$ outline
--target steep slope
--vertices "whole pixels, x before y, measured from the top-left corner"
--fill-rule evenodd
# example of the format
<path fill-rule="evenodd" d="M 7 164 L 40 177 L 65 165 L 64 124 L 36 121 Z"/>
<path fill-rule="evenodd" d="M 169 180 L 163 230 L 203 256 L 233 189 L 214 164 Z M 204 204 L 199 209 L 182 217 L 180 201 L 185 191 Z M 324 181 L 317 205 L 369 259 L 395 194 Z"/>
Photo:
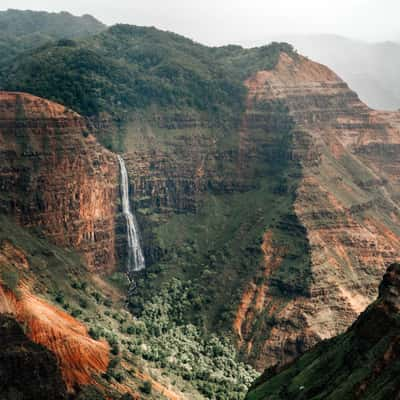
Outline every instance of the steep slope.
<path fill-rule="evenodd" d="M 350 328 L 344 334 L 321 343 L 289 365 L 281 367 L 268 369 L 255 383 L 245 399 L 251 400 L 283 399 L 287 400 L 302 399 L 335 399 L 339 398 L 350 399 L 398 399 L 400 395 L 400 384 L 399 380 L 400 360 L 400 264 L 392 264 L 388 269 L 379 288 L 379 298 L 367 308 Z"/>
<path fill-rule="evenodd" d="M 45 347 L 55 356 L 63 381 L 69 392 L 73 392 L 81 385 L 94 384 L 96 377 L 107 370 L 109 359 L 109 345 L 103 341 L 97 341 L 92 339 L 83 323 L 70 315 L 67 311 L 76 316 L 80 315 L 75 311 L 82 300 L 77 296 L 64 311 L 52 303 L 60 305 L 62 293 L 68 294 L 71 290 L 70 283 L 72 277 L 79 276 L 83 281 L 89 278 L 87 269 L 76 253 L 58 247 L 18 226 L 8 218 L 1 216 L 0 241 L 0 315 L 6 315 L 13 316 L 24 328 L 25 335 L 32 341 Z"/>
<path fill-rule="evenodd" d="M 30 289 L 18 286 L 17 297 L 8 291 L 4 292 L 0 287 L 0 314 L 6 313 L 14 316 L 27 330 L 28 337 L 34 342 L 46 347 L 56 355 L 67 388 L 70 392 L 80 385 L 95 383 L 94 376 L 106 372 L 109 360 L 109 346 L 105 343 L 97 342 L 90 338 L 84 325 L 68 314 L 60 310 L 30 293 Z"/>
<path fill-rule="evenodd" d="M 118 166 L 115 156 L 103 149 L 90 134 L 86 124 L 82 117 L 60 105 L 27 94 L 0 92 L 0 156 L 2 160 L 0 170 L 0 206 L 1 212 L 14 215 L 22 225 L 39 227 L 59 245 L 74 247 L 83 253 L 91 270 L 109 271 L 115 268 L 115 225 L 116 201 L 118 194 Z"/>
<path fill-rule="evenodd" d="M 144 317 L 139 319 L 127 312 L 125 300 L 126 277 L 122 274 L 104 278 L 88 271 L 85 264 L 74 251 L 57 247 L 42 237 L 37 236 L 35 230 L 30 231 L 17 225 L 8 218 L 0 215 L 0 316 L 9 313 L 19 320 L 29 338 L 35 342 L 40 343 L 54 354 L 71 398 L 82 400 L 106 399 L 121 400 L 122 395 L 129 393 L 135 399 L 201 400 L 215 393 L 237 399 L 242 399 L 249 385 L 257 375 L 250 367 L 239 362 L 231 345 L 213 335 L 206 340 L 200 336 L 195 327 L 177 327 L 169 320 L 166 312 L 158 307 L 156 300 L 149 304 Z M 160 361 L 160 354 L 168 354 L 169 364 Z M 36 368 L 40 360 L 35 359 L 31 368 Z M 174 298 L 182 297 L 182 292 L 176 291 Z M 152 392 L 148 393 L 148 382 L 152 382 Z M 22 357 L 17 351 L 16 358 Z"/>
<path fill-rule="evenodd" d="M 0 65 L 5 65 L 13 60 L 16 56 L 22 52 L 39 47 L 48 42 L 56 40 L 81 38 L 98 33 L 107 28 L 103 24 L 88 14 L 81 17 L 74 16 L 67 12 L 51 13 L 36 11 L 10 9 L 6 11 L 0 11 Z"/>
<path fill-rule="evenodd" d="M 2 399 L 9 400 L 20 398 L 31 400 L 35 400 L 39 398 L 46 400 L 66 400 L 66 391 L 55 357 L 47 350 L 43 347 L 32 342 L 27 338 L 22 329 L 14 319 L 6 315 L 0 314 L 0 343 L 2 350 L 0 357 L 0 395 Z"/>
<path fill-rule="evenodd" d="M 310 279 L 302 282 L 303 292 L 291 298 L 284 293 L 265 297 L 264 306 L 275 308 L 273 325 L 267 334 L 259 335 L 256 329 L 247 338 L 247 342 L 255 340 L 258 345 L 247 353 L 261 367 L 263 359 L 269 365 L 288 360 L 314 343 L 342 332 L 375 296 L 379 281 L 387 265 L 398 258 L 400 242 L 398 196 L 397 159 L 395 155 L 400 139 L 396 114 L 381 114 L 367 108 L 339 77 L 324 66 L 312 62 L 300 56 L 295 59 L 283 55 L 274 71 L 259 72 L 247 81 L 249 96 L 257 102 L 270 101 L 281 101 L 287 106 L 294 123 L 292 158 L 299 161 L 301 176 L 294 205 L 295 213 L 306 232 L 310 250 Z"/>

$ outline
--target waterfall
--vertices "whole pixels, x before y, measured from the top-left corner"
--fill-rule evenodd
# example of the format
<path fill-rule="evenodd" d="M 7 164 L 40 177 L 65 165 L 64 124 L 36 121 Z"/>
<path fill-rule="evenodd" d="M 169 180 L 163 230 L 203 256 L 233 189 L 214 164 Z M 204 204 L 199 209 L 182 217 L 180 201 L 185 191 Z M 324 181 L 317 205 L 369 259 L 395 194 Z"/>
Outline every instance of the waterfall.
<path fill-rule="evenodd" d="M 145 268 L 145 261 L 140 243 L 139 233 L 135 217 L 134 216 L 131 211 L 129 199 L 129 187 L 128 176 L 124 161 L 122 157 L 117 155 L 120 167 L 121 181 L 121 189 L 122 209 L 126 220 L 128 252 L 127 273 L 130 278 L 132 272 L 140 271 Z"/>

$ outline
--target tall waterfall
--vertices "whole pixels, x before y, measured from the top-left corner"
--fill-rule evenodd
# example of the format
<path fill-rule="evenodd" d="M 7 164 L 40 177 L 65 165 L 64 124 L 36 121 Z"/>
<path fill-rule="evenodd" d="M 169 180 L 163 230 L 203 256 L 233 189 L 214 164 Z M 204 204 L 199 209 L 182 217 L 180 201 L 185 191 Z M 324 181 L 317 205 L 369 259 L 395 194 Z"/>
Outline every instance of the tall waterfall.
<path fill-rule="evenodd" d="M 133 272 L 141 270 L 145 268 L 145 261 L 140 243 L 139 233 L 135 217 L 134 216 L 131 211 L 129 199 L 129 189 L 128 176 L 124 161 L 122 157 L 118 155 L 118 159 L 120 167 L 121 179 L 121 187 L 122 209 L 126 220 L 127 232 L 128 256 L 127 270 L 128 276 Z"/>

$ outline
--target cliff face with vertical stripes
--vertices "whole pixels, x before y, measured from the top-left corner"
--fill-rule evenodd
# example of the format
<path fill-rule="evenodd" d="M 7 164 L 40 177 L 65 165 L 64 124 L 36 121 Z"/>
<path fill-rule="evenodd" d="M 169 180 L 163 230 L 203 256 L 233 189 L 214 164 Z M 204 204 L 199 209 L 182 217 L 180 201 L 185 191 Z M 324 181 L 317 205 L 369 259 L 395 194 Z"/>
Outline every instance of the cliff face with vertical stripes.
<path fill-rule="evenodd" d="M 83 118 L 65 107 L 31 95 L 20 93 L 0 92 L 0 191 L 0 210 L 15 217 L 21 225 L 39 228 L 57 244 L 74 248 L 80 251 L 84 256 L 90 269 L 100 271 L 112 271 L 115 267 L 115 211 L 118 188 L 118 168 L 116 158 L 99 145 L 91 134 Z"/>

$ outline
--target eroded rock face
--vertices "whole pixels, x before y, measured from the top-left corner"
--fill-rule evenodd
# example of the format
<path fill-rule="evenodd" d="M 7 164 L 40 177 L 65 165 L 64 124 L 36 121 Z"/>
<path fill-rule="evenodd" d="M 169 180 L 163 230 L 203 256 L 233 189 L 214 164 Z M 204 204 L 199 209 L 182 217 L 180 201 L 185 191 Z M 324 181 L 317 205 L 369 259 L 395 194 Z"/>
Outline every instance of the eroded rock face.
<path fill-rule="evenodd" d="M 62 400 L 67 399 L 66 388 L 61 375 L 55 356 L 43 346 L 33 343 L 24 333 L 20 325 L 10 315 L 0 314 L 0 344 L 1 348 L 0 357 L 0 398 L 4 400 L 22 399 L 31 400 L 43 399 L 44 400 Z"/>
<path fill-rule="evenodd" d="M 99 145 L 88 129 L 82 117 L 60 105 L 27 94 L 0 92 L 0 189 L 2 194 L 0 200 L 0 211 L 13 214 L 23 226 L 38 227 L 58 245 L 70 246 L 82 252 L 90 269 L 94 271 L 109 271 L 115 268 L 115 211 L 118 192 L 118 165 L 115 157 Z"/>
<path fill-rule="evenodd" d="M 285 363 L 317 342 L 343 332 L 376 296 L 380 280 L 387 266 L 398 259 L 400 253 L 399 164 L 398 150 L 400 142 L 399 113 L 383 113 L 374 111 L 365 106 L 343 81 L 327 68 L 300 56 L 292 58 L 282 53 L 278 66 L 272 71 L 261 71 L 246 81 L 249 92 L 248 104 L 279 100 L 287 106 L 294 123 L 291 158 L 299 161 L 301 179 L 297 191 L 294 206 L 296 215 L 305 229 L 310 247 L 311 265 L 311 277 L 306 296 L 290 296 L 286 300 L 266 294 L 263 308 L 277 308 L 273 313 L 274 323 L 269 332 L 249 331 L 246 348 L 249 359 L 259 366 Z M 244 131 L 246 142 L 251 144 L 251 135 L 258 126 L 247 117 Z M 248 344 L 255 340 L 259 343 L 256 353 Z M 276 266 L 276 259 L 271 259 L 271 268 Z M 264 292 L 268 294 L 268 287 L 263 287 Z"/>
<path fill-rule="evenodd" d="M 261 369 L 268 365 L 288 362 L 321 340 L 329 338 L 347 329 L 365 307 L 376 297 L 379 282 L 387 266 L 398 258 L 400 248 L 399 177 L 400 115 L 369 110 L 338 76 L 327 68 L 302 57 L 282 53 L 278 65 L 272 71 L 260 71 L 246 80 L 248 95 L 240 129 L 221 132 L 198 116 L 177 115 L 153 120 L 136 120 L 128 127 L 125 141 L 127 165 L 132 189 L 132 201 L 139 212 L 139 223 L 145 226 L 146 257 L 151 263 L 159 258 L 152 235 L 174 213 L 197 213 L 204 193 L 225 194 L 244 192 L 263 181 L 272 181 L 282 174 L 266 201 L 280 201 L 285 197 L 288 205 L 274 221 L 266 221 L 264 239 L 259 250 L 263 259 L 253 277 L 246 276 L 246 283 L 235 281 L 240 297 L 234 299 L 237 305 L 232 321 L 232 328 L 243 357 Z M 298 240 L 296 253 L 285 242 Z M 233 272 L 224 269 L 226 276 L 235 276 Z M 227 291 L 224 281 L 220 285 Z M 227 302 L 232 300 L 227 294 Z"/>

